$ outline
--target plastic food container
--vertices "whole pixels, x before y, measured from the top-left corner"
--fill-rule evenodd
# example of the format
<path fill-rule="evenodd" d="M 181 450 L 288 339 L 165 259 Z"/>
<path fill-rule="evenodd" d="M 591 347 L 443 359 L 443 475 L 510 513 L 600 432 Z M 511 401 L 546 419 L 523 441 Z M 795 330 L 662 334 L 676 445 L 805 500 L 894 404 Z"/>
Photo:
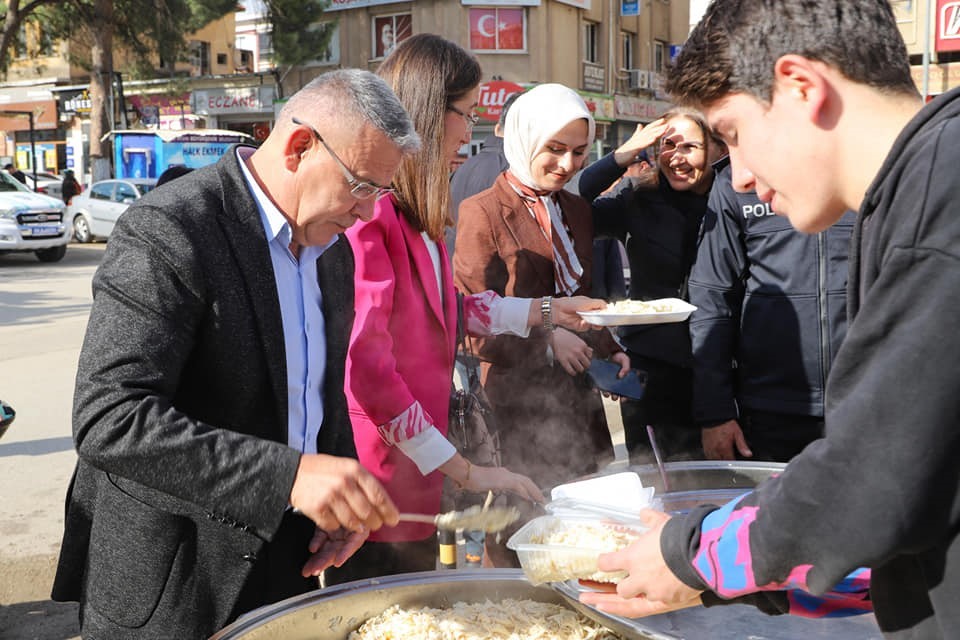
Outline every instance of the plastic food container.
<path fill-rule="evenodd" d="M 541 516 L 530 521 L 511 536 L 507 543 L 507 547 L 517 552 L 520 563 L 526 577 L 533 585 L 577 579 L 584 579 L 615 583 L 626 576 L 626 572 L 600 572 L 598 565 L 598 555 L 625 547 L 644 530 L 636 526 L 625 526 L 589 518 L 560 518 L 552 516 Z M 555 535 L 575 536 L 577 540 L 574 544 L 549 544 L 544 541 Z"/>

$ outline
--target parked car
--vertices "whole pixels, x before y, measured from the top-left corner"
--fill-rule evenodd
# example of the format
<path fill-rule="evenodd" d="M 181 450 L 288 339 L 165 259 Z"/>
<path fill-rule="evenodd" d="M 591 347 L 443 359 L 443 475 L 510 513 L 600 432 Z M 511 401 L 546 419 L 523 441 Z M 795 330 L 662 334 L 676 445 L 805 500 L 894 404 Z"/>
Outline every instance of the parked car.
<path fill-rule="evenodd" d="M 98 181 L 73 198 L 71 203 L 67 208 L 67 218 L 73 226 L 73 235 L 76 242 L 86 243 L 98 238 L 107 238 L 111 233 L 118 218 L 127 208 L 132 203 L 154 188 L 156 184 L 156 179 L 133 178 L 129 179 L 113 179 Z"/>
<path fill-rule="evenodd" d="M 56 262 L 63 258 L 72 234 L 70 224 L 64 216 L 65 207 L 62 200 L 34 192 L 5 171 L 0 171 L 0 253 L 32 251 L 41 262 Z"/>
<path fill-rule="evenodd" d="M 45 172 L 38 172 L 36 175 L 37 179 L 36 182 L 37 188 L 34 188 L 34 176 L 32 172 L 25 171 L 26 181 L 26 186 L 32 191 L 45 194 L 55 198 L 61 198 L 62 190 L 62 178 L 54 174 Z"/>

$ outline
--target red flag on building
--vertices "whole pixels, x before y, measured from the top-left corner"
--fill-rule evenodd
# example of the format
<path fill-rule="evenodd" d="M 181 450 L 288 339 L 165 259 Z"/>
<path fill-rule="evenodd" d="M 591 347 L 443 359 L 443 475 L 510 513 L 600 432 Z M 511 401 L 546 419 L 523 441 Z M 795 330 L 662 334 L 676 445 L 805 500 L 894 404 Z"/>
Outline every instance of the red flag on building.
<path fill-rule="evenodd" d="M 502 9 L 498 10 L 498 20 L 497 24 L 498 38 L 498 48 L 502 50 L 522 50 L 524 46 L 523 19 L 524 9 L 521 8 L 517 9 Z"/>
<path fill-rule="evenodd" d="M 524 46 L 524 9 L 505 9 L 486 8 L 482 9 L 471 9 L 469 13 L 470 29 L 470 48 L 474 50 L 522 50 Z"/>
<path fill-rule="evenodd" d="M 496 50 L 496 9 L 490 9 L 472 9 L 469 11 L 470 29 L 470 47 L 474 50 Z"/>

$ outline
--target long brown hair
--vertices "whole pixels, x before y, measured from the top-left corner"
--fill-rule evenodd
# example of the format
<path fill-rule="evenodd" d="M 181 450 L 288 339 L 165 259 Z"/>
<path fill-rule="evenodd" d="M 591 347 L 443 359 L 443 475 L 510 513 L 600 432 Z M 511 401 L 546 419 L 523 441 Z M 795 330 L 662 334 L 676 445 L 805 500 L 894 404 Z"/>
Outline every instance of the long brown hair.
<path fill-rule="evenodd" d="M 414 227 L 427 233 L 435 242 L 442 240 L 445 226 L 450 225 L 449 162 L 443 151 L 446 112 L 449 104 L 459 99 L 479 85 L 482 71 L 479 64 L 473 56 L 458 45 L 434 34 L 417 34 L 400 43 L 381 65 L 378 72 L 392 88 L 411 117 L 422 142 L 421 152 L 404 157 L 393 181 L 400 209 Z"/>

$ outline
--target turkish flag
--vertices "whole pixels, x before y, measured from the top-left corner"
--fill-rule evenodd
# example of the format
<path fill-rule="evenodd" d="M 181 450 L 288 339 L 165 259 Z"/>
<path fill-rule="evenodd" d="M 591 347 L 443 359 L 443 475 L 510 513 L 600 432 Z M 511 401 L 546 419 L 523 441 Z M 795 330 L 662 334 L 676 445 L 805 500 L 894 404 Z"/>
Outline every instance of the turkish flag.
<path fill-rule="evenodd" d="M 498 47 L 501 50 L 524 50 L 524 34 L 523 25 L 524 9 L 499 9 L 497 17 Z"/>
<path fill-rule="evenodd" d="M 474 50 L 496 50 L 497 20 L 496 9 L 469 9 L 470 35 L 470 48 Z"/>

